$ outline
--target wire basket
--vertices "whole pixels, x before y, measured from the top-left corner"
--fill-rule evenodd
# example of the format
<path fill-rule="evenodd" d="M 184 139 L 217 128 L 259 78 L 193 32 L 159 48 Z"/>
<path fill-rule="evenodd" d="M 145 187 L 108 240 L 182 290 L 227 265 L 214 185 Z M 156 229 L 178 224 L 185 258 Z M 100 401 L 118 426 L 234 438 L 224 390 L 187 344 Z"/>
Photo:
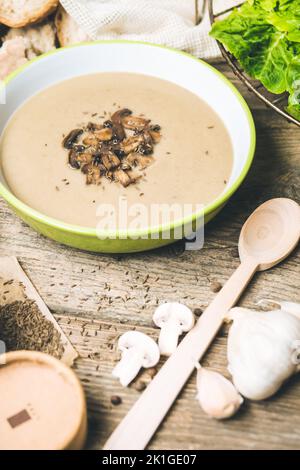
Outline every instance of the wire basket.
<path fill-rule="evenodd" d="M 293 123 L 300 127 L 300 121 L 290 115 L 284 110 L 287 103 L 287 93 L 276 95 L 268 92 L 260 82 L 252 79 L 247 75 L 245 73 L 234 56 L 226 50 L 222 44 L 217 40 L 218 45 L 223 56 L 232 69 L 236 76 L 246 85 L 249 90 L 255 94 L 258 98 L 288 121 Z M 208 3 L 209 15 L 211 24 L 213 24 L 215 20 L 231 12 L 235 8 L 241 6 L 243 2 L 237 5 L 233 5 L 232 7 L 222 11 L 214 12 L 214 0 L 206 0 Z"/>

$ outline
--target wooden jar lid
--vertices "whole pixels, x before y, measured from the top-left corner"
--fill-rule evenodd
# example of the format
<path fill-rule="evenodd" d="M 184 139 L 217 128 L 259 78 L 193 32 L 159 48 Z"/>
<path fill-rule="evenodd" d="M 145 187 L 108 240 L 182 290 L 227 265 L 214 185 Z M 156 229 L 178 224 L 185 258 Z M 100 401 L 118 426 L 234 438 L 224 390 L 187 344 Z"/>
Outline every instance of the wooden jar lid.
<path fill-rule="evenodd" d="M 60 361 L 46 354 L 28 351 L 8 352 L 1 356 L 0 375 L 0 449 L 7 450 L 15 449 L 22 450 L 47 450 L 82 449 L 86 437 L 87 423 L 86 403 L 82 387 L 74 372 Z"/>

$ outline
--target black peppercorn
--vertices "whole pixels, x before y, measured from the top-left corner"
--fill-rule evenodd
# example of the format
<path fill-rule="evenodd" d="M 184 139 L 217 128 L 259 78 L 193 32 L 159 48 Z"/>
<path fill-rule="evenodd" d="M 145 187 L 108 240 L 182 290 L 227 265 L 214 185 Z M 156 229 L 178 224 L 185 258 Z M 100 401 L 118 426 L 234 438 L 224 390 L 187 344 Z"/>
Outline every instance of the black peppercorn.
<path fill-rule="evenodd" d="M 122 401 L 121 397 L 117 396 L 112 396 L 111 399 L 111 403 L 115 406 L 117 406 L 121 404 L 122 402 Z"/>

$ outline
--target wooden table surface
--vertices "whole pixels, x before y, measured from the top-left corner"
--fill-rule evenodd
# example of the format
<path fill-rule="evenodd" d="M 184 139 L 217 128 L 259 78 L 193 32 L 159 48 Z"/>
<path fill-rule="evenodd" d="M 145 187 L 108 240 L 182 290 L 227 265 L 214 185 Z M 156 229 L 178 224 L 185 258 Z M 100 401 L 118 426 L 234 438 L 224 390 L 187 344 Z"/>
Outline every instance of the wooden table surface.
<path fill-rule="evenodd" d="M 75 363 L 75 370 L 82 382 L 87 396 L 89 421 L 88 449 L 101 449 L 105 441 L 139 396 L 134 385 L 124 390 L 111 375 L 111 371 L 118 358 L 116 347 L 118 335 L 135 328 L 157 338 L 159 331 L 152 326 L 152 315 L 156 305 L 164 301 L 181 301 L 193 309 L 203 309 L 215 295 L 210 288 L 213 281 L 224 283 L 238 265 L 237 241 L 242 224 L 249 215 L 261 202 L 274 197 L 290 197 L 300 202 L 300 157 L 299 152 L 300 130 L 286 122 L 262 104 L 241 85 L 223 62 L 214 64 L 231 79 L 243 93 L 252 108 L 257 128 L 257 148 L 255 161 L 246 181 L 219 216 L 206 227 L 204 248 L 200 251 L 185 251 L 182 242 L 152 252 L 131 255 L 104 255 L 88 253 L 62 246 L 36 233 L 13 214 L 4 201 L 0 203 L 0 255 L 15 255 L 81 356 Z M 300 378 L 294 377 L 274 398 L 258 403 L 246 402 L 237 416 L 225 422 L 217 422 L 208 418 L 201 410 L 196 399 L 195 375 L 193 375 L 149 446 L 153 449 L 300 449 Z M 300 252 L 299 247 L 287 261 L 267 272 L 257 274 L 239 304 L 251 308 L 260 298 L 283 299 L 300 302 L 300 281 L 299 270 Z M 226 328 L 223 329 L 202 363 L 229 376 L 226 369 Z M 120 396 L 123 402 L 116 407 L 111 404 L 112 395 Z M 152 379 L 145 371 L 140 378 L 147 383 Z"/>

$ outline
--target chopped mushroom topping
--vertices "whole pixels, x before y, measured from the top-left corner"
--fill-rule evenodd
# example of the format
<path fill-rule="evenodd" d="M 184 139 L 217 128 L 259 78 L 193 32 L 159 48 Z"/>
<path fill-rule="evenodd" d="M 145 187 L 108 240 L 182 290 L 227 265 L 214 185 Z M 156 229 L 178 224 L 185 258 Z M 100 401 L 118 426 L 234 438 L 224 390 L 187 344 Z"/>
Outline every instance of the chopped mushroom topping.
<path fill-rule="evenodd" d="M 132 171 L 128 171 L 127 173 L 129 176 L 132 184 L 133 183 L 134 183 L 142 178 L 142 174 L 141 174 L 137 172 Z"/>
<path fill-rule="evenodd" d="M 149 131 L 149 133 L 151 137 L 154 144 L 160 143 L 159 142 L 161 138 L 161 135 L 160 130 L 161 130 L 160 126 L 156 125 L 157 126 L 150 126 Z"/>
<path fill-rule="evenodd" d="M 136 117 L 131 115 L 123 118 L 122 121 L 123 126 L 127 129 L 136 130 L 142 130 L 146 128 L 150 121 L 140 117 Z"/>
<path fill-rule="evenodd" d="M 95 131 L 96 130 L 101 130 L 104 126 L 99 125 L 101 124 L 92 123 L 94 122 L 89 122 L 87 125 L 87 130 Z"/>
<path fill-rule="evenodd" d="M 97 147 L 99 143 L 98 139 L 93 135 L 95 134 L 89 133 L 83 140 L 83 144 L 87 146 Z"/>
<path fill-rule="evenodd" d="M 123 186 L 124 187 L 126 187 L 132 183 L 131 179 L 127 173 L 125 171 L 121 170 L 116 170 L 114 174 L 115 178 L 116 181 L 120 182 Z"/>
<path fill-rule="evenodd" d="M 85 166 L 87 167 L 85 171 L 87 171 L 86 174 L 87 178 L 86 179 L 86 183 L 89 184 L 99 184 L 100 182 L 101 177 L 100 170 L 99 168 L 91 164 L 89 164 Z"/>
<path fill-rule="evenodd" d="M 133 152 L 133 153 L 128 154 L 126 158 L 122 161 L 128 163 L 131 167 L 136 165 L 137 161 L 137 160 L 139 156 L 138 154 Z"/>
<path fill-rule="evenodd" d="M 137 135 L 139 136 L 133 136 L 129 137 L 122 142 L 122 144 L 121 148 L 125 153 L 127 155 L 132 152 L 136 151 L 139 147 L 144 141 L 144 139 L 142 135 Z"/>
<path fill-rule="evenodd" d="M 138 168 L 142 170 L 146 168 L 153 163 L 154 158 L 150 156 L 138 155 L 136 159 L 136 161 Z"/>
<path fill-rule="evenodd" d="M 71 167 L 75 169 L 79 169 L 80 167 L 80 163 L 78 159 L 78 155 L 74 150 L 70 150 L 69 155 L 69 163 Z"/>
<path fill-rule="evenodd" d="M 69 150 L 68 162 L 73 169 L 81 169 L 82 173 L 86 175 L 86 184 L 99 184 L 102 176 L 109 180 L 121 184 L 124 188 L 144 177 L 142 171 L 154 162 L 153 152 L 155 146 L 161 138 L 161 129 L 159 125 L 151 125 L 150 120 L 140 116 L 134 116 L 129 109 L 123 108 L 113 113 L 110 118 L 101 123 L 88 122 L 86 126 L 72 130 L 63 140 L 62 144 L 64 148 Z"/>
<path fill-rule="evenodd" d="M 102 162 L 104 166 L 107 170 L 111 170 L 116 168 L 120 165 L 120 161 L 118 157 L 112 152 L 108 152 L 108 153 L 103 155 L 102 158 Z"/>
<path fill-rule="evenodd" d="M 112 139 L 113 135 L 113 131 L 112 129 L 107 127 L 100 130 L 95 131 L 94 133 L 95 137 L 101 141 L 108 141 Z"/>
<path fill-rule="evenodd" d="M 64 138 L 63 142 L 63 146 L 67 149 L 72 149 L 74 144 L 77 142 L 78 138 L 83 132 L 83 130 L 81 129 L 74 129 Z"/>
<path fill-rule="evenodd" d="M 126 138 L 126 134 L 122 123 L 122 119 L 127 116 L 131 114 L 130 110 L 126 108 L 125 108 L 115 112 L 111 117 L 112 127 L 114 136 L 120 141 Z"/>
<path fill-rule="evenodd" d="M 78 162 L 82 165 L 91 163 L 93 159 L 93 155 L 89 153 L 80 153 L 77 157 Z"/>

